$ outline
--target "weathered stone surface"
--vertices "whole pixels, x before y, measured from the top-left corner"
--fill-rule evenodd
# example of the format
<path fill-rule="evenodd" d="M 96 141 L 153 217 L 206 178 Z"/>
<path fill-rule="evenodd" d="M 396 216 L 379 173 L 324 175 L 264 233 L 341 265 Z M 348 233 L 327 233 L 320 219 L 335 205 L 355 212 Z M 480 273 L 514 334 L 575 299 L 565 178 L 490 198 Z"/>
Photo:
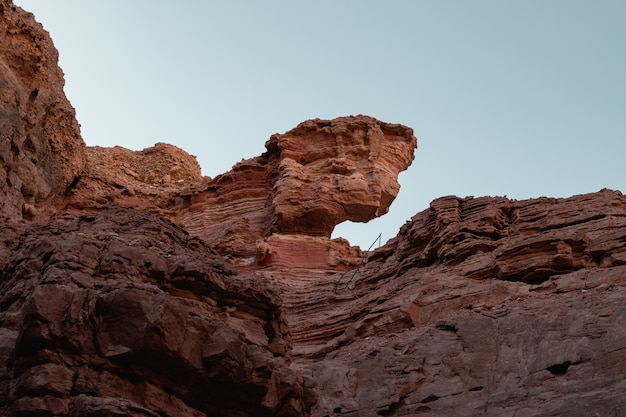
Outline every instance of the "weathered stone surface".
<path fill-rule="evenodd" d="M 82 171 L 85 165 L 84 145 L 74 111 L 63 93 L 64 80 L 62 70 L 57 66 L 58 54 L 47 33 L 31 14 L 25 12 L 8 0 L 0 0 L 0 181 L 2 192 L 0 196 L 0 219 L 38 218 L 46 215 L 47 201 L 63 192 Z"/>
<path fill-rule="evenodd" d="M 173 206 L 176 221 L 182 222 L 190 232 L 215 246 L 232 263 L 247 270 L 254 270 L 257 266 L 282 265 L 302 261 L 301 266 L 350 268 L 358 259 L 358 254 L 343 241 L 329 242 L 334 226 L 346 220 L 364 222 L 386 213 L 399 190 L 398 174 L 409 166 L 413 159 L 416 140 L 411 129 L 402 125 L 385 123 L 367 116 L 352 116 L 328 120 L 310 120 L 283 134 L 275 134 L 266 143 L 267 152 L 258 157 L 242 161 L 229 172 L 217 177 L 201 188 L 177 194 L 167 206 Z M 315 243 L 308 236 L 317 237 L 333 250 L 309 263 L 292 250 L 306 251 L 310 243 Z M 293 242 L 300 236 L 305 237 L 292 245 L 281 244 L 286 240 Z M 318 251 L 314 244 L 310 251 Z"/>
<path fill-rule="evenodd" d="M 62 92 L 62 74 L 56 66 L 56 52 L 40 25 L 8 0 L 0 0 L 0 369 L 0 416 L 405 416 L 551 416 L 626 415 L 626 325 L 626 200 L 620 192 L 607 190 L 565 199 L 540 198 L 520 202 L 498 197 L 464 198 L 442 197 L 406 224 L 388 244 L 367 255 L 343 240 L 329 240 L 333 226 L 344 220 L 364 221 L 385 213 L 398 191 L 397 174 L 411 163 L 415 142 L 411 129 L 362 116 L 306 121 L 288 133 L 271 136 L 263 155 L 242 162 L 216 179 L 202 178 L 194 157 L 171 145 L 159 144 L 139 152 L 118 148 L 84 148 L 70 107 Z"/>
<path fill-rule="evenodd" d="M 57 202 L 57 210 L 74 212 L 95 211 L 113 203 L 163 214 L 162 202 L 172 193 L 210 179 L 201 176 L 200 167 L 195 157 L 175 146 L 163 143 L 158 143 L 153 146 L 139 151 L 134 151 L 118 146 L 111 148 L 96 147 L 86 147 L 87 166 L 84 172 L 65 193 L 63 198 Z"/>
<path fill-rule="evenodd" d="M 626 410 L 624 374 L 626 370 L 626 309 L 626 199 L 620 192 L 606 191 L 563 199 L 544 198 L 522 201 L 486 197 L 476 198 L 445 197 L 434 201 L 430 209 L 415 216 L 392 241 L 369 256 L 368 264 L 358 270 L 333 274 L 299 270 L 269 269 L 254 273 L 283 285 L 283 298 L 292 337 L 295 364 L 314 381 L 321 397 L 312 410 L 312 416 L 339 415 L 375 416 L 380 415 L 474 416 L 622 415 Z"/>
<path fill-rule="evenodd" d="M 306 415 L 315 393 L 304 388 L 302 376 L 290 368 L 290 338 L 279 299 L 266 282 L 245 280 L 200 240 L 189 236 L 183 229 L 159 218 L 130 208 L 111 207 L 98 214 L 86 214 L 74 220 L 25 225 L 9 222 L 1 225 L 2 235 L 17 237 L 10 243 L 5 242 L 0 253 L 0 384 L 0 415 L 113 415 L 152 416 L 213 415 L 217 416 Z"/>

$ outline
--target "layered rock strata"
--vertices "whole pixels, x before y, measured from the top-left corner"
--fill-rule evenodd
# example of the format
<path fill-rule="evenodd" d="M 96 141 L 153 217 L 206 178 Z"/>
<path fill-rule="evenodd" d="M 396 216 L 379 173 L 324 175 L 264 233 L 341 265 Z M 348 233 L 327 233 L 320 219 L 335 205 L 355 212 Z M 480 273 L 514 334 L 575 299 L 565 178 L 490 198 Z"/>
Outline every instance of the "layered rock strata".
<path fill-rule="evenodd" d="M 266 152 L 260 156 L 240 162 L 229 172 L 212 179 L 202 177 L 196 159 L 179 148 L 160 143 L 139 152 L 121 148 L 86 147 L 81 138 L 74 111 L 63 93 L 63 74 L 57 65 L 58 55 L 48 35 L 29 13 L 24 12 L 7 0 L 2 0 L 0 29 L 0 174 L 4 197 L 0 202 L 0 218 L 46 221 L 55 212 L 97 211 L 111 203 L 147 210 L 181 223 L 194 235 L 213 245 L 228 261 L 249 271 L 269 265 L 307 264 L 313 267 L 352 268 L 361 253 L 343 240 L 330 241 L 332 229 L 345 220 L 364 222 L 386 213 L 399 190 L 397 175 L 411 164 L 417 143 L 411 129 L 402 125 L 385 123 L 367 116 L 353 116 L 327 120 L 310 120 L 283 134 L 275 134 L 266 142 Z"/>
<path fill-rule="evenodd" d="M 626 200 L 620 192 L 607 190 L 565 199 L 440 198 L 402 227 L 395 239 L 368 255 L 344 240 L 329 240 L 333 227 L 342 220 L 365 221 L 385 213 L 398 191 L 397 174 L 411 163 L 416 142 L 411 129 L 362 116 L 306 121 L 288 133 L 271 136 L 263 155 L 242 162 L 216 179 L 202 177 L 194 157 L 171 145 L 159 144 L 141 151 L 83 146 L 72 109 L 62 92 L 63 80 L 50 39 L 34 18 L 6 0 L 0 0 L 0 397 L 0 416 L 366 416 L 551 416 L 626 415 L 625 389 L 626 357 Z"/>
<path fill-rule="evenodd" d="M 233 264 L 248 271 L 271 265 L 308 265 L 312 267 L 351 268 L 359 259 L 360 253 L 341 240 L 329 241 L 335 225 L 347 220 L 365 222 L 386 213 L 399 190 L 398 174 L 409 166 L 413 159 L 416 140 L 411 129 L 402 125 L 385 123 L 366 116 L 351 116 L 328 120 L 309 120 L 283 135 L 275 134 L 265 144 L 267 151 L 261 156 L 239 162 L 232 170 L 195 189 L 175 195 L 167 206 L 174 208 L 176 222 L 181 222 L 193 234 L 214 245 Z"/>
<path fill-rule="evenodd" d="M 319 268 L 352 268 L 360 261 L 361 251 L 342 239 L 330 239 L 334 226 L 346 220 L 365 222 L 386 213 L 399 190 L 398 174 L 411 164 L 417 144 L 411 129 L 402 125 L 385 123 L 367 116 L 351 116 L 328 120 L 308 120 L 285 134 L 274 134 L 266 144 L 266 151 L 263 155 L 239 162 L 230 171 L 213 179 L 202 177 L 196 159 L 178 148 L 161 143 L 141 151 L 132 151 L 119 147 L 111 148 L 87 147 L 88 168 L 65 192 L 62 199 L 57 199 L 54 210 L 64 212 L 96 211 L 111 203 L 147 210 L 183 224 L 189 232 L 210 244 L 232 264 L 247 272 L 272 265 L 306 265 Z"/>
<path fill-rule="evenodd" d="M 320 397 L 313 409 L 312 416 L 392 416 L 413 415 L 436 416 L 500 416 L 509 415 L 552 416 L 622 415 L 626 410 L 624 375 L 626 368 L 626 312 L 623 307 L 626 296 L 626 199 L 620 192 L 606 191 L 563 199 L 544 198 L 521 201 L 495 197 L 468 198 L 446 197 L 433 201 L 431 208 L 415 216 L 390 242 L 373 253 L 364 267 L 349 272 L 336 272 L 273 268 L 254 273 L 281 286 L 293 343 L 294 360 L 301 372 L 315 382 Z"/>

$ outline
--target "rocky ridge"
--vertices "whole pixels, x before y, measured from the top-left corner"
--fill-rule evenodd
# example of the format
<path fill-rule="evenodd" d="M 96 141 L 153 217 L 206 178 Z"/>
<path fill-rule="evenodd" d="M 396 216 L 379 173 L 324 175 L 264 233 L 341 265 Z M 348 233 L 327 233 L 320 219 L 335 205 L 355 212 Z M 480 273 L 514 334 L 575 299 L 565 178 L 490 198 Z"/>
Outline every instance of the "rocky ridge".
<path fill-rule="evenodd" d="M 293 345 L 294 363 L 320 388 L 320 399 L 314 406 L 312 415 L 376 416 L 381 415 L 551 416 L 622 415 L 626 409 L 623 376 L 626 367 L 623 299 L 626 294 L 626 198 L 619 192 L 604 190 L 597 193 L 562 199 L 543 198 L 519 202 L 497 197 L 466 198 L 446 197 L 433 201 L 431 208 L 414 216 L 391 241 L 371 254 L 365 266 L 347 273 L 274 269 L 255 273 L 281 284 Z"/>
<path fill-rule="evenodd" d="M 7 0 L 0 0 L 0 293 L 0 416 L 206 416 L 400 416 L 404 415 L 575 416 L 626 414 L 623 376 L 626 370 L 626 284 L 626 199 L 620 192 L 608 190 L 564 199 L 543 198 L 519 201 L 498 197 L 441 197 L 404 225 L 393 240 L 369 254 L 341 239 L 329 239 L 334 226 L 344 220 L 365 221 L 385 213 L 399 190 L 397 175 L 411 164 L 416 141 L 410 128 L 362 116 L 306 121 L 287 133 L 274 135 L 266 142 L 266 152 L 213 179 L 202 176 L 195 158 L 173 145 L 159 144 L 142 151 L 84 146 L 72 108 L 62 92 L 63 78 L 50 37 L 32 17 Z"/>

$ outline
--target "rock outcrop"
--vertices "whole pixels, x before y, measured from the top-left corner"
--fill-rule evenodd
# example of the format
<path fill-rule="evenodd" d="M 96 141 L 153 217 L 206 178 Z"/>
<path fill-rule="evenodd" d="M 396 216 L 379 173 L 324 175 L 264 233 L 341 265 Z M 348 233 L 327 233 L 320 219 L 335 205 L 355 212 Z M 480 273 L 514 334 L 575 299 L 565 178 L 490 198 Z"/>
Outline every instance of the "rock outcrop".
<path fill-rule="evenodd" d="M 79 212 L 87 210 L 98 210 L 113 202 L 159 214 L 184 225 L 189 232 L 210 244 L 232 264 L 247 272 L 270 265 L 351 268 L 361 260 L 362 252 L 342 239 L 330 240 L 334 226 L 346 220 L 365 222 L 386 213 L 399 190 L 398 174 L 410 166 L 417 143 L 411 129 L 402 125 L 385 123 L 367 116 L 351 116 L 328 120 L 308 120 L 286 134 L 275 134 L 266 143 L 266 151 L 263 155 L 239 162 L 230 171 L 213 179 L 202 177 L 196 159 L 174 146 L 163 144 L 136 152 L 121 148 L 87 148 L 87 167 L 84 173 L 65 193 L 65 197 L 57 202 L 55 210 Z"/>
<path fill-rule="evenodd" d="M 468 198 L 446 197 L 433 201 L 430 209 L 416 215 L 390 242 L 370 255 L 367 264 L 358 270 L 333 274 L 314 271 L 270 269 L 254 273 L 281 284 L 293 343 L 294 361 L 302 372 L 316 382 L 320 395 L 311 415 L 378 416 L 382 415 L 469 416 L 623 415 L 626 411 L 624 374 L 626 370 L 626 311 L 623 307 L 626 296 L 626 199 L 620 192 L 605 191 L 563 199 L 541 198 L 519 202 L 497 197 Z"/>
<path fill-rule="evenodd" d="M 114 206 L 96 214 L 85 214 L 75 219 L 28 225 L 9 222 L 0 225 L 1 235 L 8 237 L 0 249 L 0 408 L 0 415 L 62 415 L 83 416 L 106 415 L 151 416 L 245 416 L 304 415 L 315 395 L 310 389 L 307 398 L 302 378 L 290 368 L 290 338 L 279 298 L 263 281 L 247 281 L 201 241 L 174 224 L 145 212 Z"/>
<path fill-rule="evenodd" d="M 416 140 L 411 129 L 401 125 L 384 123 L 368 116 L 353 116 L 327 120 L 308 120 L 287 133 L 273 135 L 265 145 L 267 150 L 263 155 L 238 163 L 231 171 L 216 178 L 198 189 L 176 194 L 167 205 L 174 208 L 175 220 L 185 225 L 190 232 L 215 246 L 232 263 L 246 270 L 273 265 L 347 268 L 358 262 L 360 253 L 341 240 L 330 242 L 330 236 L 335 226 L 346 220 L 365 222 L 386 213 L 399 190 L 398 174 L 409 166 L 413 159 Z"/>
<path fill-rule="evenodd" d="M 3 192 L 0 201 L 0 219 L 13 219 L 45 217 L 51 214 L 47 209 L 51 200 L 63 193 L 82 172 L 86 163 L 85 149 L 73 108 L 63 94 L 63 73 L 57 64 L 58 54 L 48 34 L 30 13 L 26 13 L 6 0 L 1 0 L 0 5 L 0 182 Z"/>
<path fill-rule="evenodd" d="M 87 167 L 83 173 L 66 191 L 63 198 L 56 201 L 54 211 L 77 213 L 100 210 L 113 203 L 166 215 L 167 211 L 162 208 L 164 199 L 171 194 L 208 180 L 201 175 L 200 167 L 195 157 L 175 146 L 163 143 L 158 143 L 153 146 L 139 151 L 134 151 L 118 146 L 111 148 L 96 147 L 86 147 Z"/>
<path fill-rule="evenodd" d="M 397 175 L 411 164 L 416 141 L 410 128 L 362 116 L 307 121 L 285 134 L 270 137 L 263 155 L 244 161 L 214 179 L 202 177 L 195 157 L 172 145 L 158 144 L 142 151 L 84 146 L 72 109 L 62 91 L 63 79 L 50 38 L 33 17 L 6 0 L 0 2 L 0 416 L 360 416 L 551 416 L 626 415 L 626 308 L 626 198 L 618 191 L 607 190 L 564 199 L 542 198 L 520 201 L 499 197 L 442 197 L 405 224 L 394 239 L 372 253 L 364 253 L 342 239 L 329 240 L 334 226 L 344 220 L 365 221 L 385 213 L 399 190 Z"/>

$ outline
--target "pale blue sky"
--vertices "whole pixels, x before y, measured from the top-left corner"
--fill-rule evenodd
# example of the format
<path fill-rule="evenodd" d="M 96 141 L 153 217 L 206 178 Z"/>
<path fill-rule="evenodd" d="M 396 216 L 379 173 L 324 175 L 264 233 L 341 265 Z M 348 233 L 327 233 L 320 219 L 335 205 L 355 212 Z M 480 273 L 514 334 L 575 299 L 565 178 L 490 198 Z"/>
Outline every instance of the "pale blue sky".
<path fill-rule="evenodd" d="M 388 122 L 407 124 L 414 129 L 419 145 L 413 165 L 400 178 L 402 190 L 387 215 L 370 223 L 338 226 L 335 233 L 366 249 L 381 232 L 383 242 L 395 235 L 401 225 L 437 197 L 452 194 L 462 196 L 503 195 L 519 199 L 542 196 L 563 197 L 608 188 L 626 190 L 626 0 L 386 1 L 348 0 L 320 1 L 266 1 L 58 0 L 14 0 L 46 26 L 60 52 L 60 64 L 66 75 L 66 93 L 76 110 L 86 144 L 141 149 L 160 141 L 172 143 L 197 156 L 205 175 L 216 177 L 241 159 L 260 155 L 270 134 L 286 132 L 305 119 L 367 114 Z"/>

